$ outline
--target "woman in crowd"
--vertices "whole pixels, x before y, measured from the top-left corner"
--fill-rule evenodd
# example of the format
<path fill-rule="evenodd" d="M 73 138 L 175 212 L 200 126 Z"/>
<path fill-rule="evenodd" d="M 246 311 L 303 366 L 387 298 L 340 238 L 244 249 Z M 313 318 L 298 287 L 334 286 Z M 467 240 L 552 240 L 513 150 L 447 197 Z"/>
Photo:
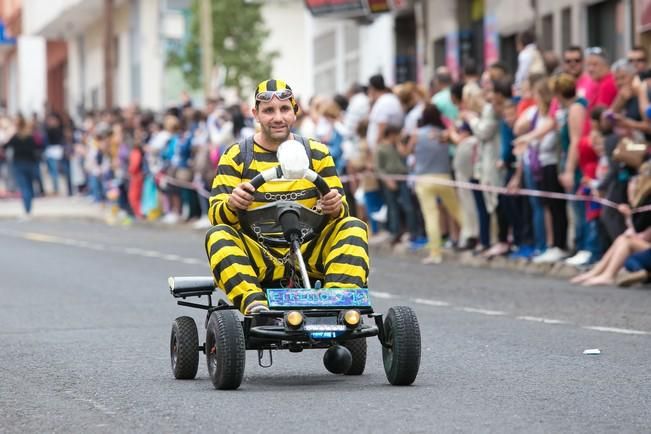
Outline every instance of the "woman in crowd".
<path fill-rule="evenodd" d="M 623 234 L 619 236 L 597 264 L 590 270 L 577 276 L 570 281 L 574 283 L 579 283 L 585 286 L 610 285 L 614 284 L 617 274 L 621 269 L 630 255 L 651 249 L 651 213 L 647 212 L 632 214 L 630 206 L 624 204 L 619 206 L 619 210 L 631 220 L 631 227 Z M 639 175 L 634 178 L 629 186 L 629 195 L 632 199 L 630 203 L 632 207 L 642 207 L 651 204 L 651 163 L 647 162 L 640 168 Z"/>
<path fill-rule="evenodd" d="M 451 171 L 446 129 L 439 111 L 435 105 L 428 104 L 424 108 L 418 124 L 419 128 L 411 135 L 407 147 L 407 152 L 414 154 L 415 163 L 414 174 L 418 176 L 415 187 L 425 223 L 426 231 L 429 242 L 429 255 L 423 259 L 423 264 L 438 264 L 442 262 L 441 241 L 438 200 L 442 205 L 457 225 L 461 226 L 460 208 L 454 187 L 442 185 L 431 182 L 438 180 L 451 181 Z"/>
<path fill-rule="evenodd" d="M 31 215 L 32 206 L 32 202 L 34 194 L 33 185 L 37 178 L 38 164 L 39 158 L 36 144 L 33 138 L 33 125 L 25 120 L 20 114 L 15 121 L 16 133 L 2 147 L 13 150 L 13 159 L 12 168 L 15 179 L 19 187 L 21 194 L 26 218 Z"/>

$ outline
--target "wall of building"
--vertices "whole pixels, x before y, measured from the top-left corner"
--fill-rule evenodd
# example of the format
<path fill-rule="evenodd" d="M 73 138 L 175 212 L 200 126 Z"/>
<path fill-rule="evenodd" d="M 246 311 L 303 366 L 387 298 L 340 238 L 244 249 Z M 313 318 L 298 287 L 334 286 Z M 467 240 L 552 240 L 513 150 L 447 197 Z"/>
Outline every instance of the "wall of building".
<path fill-rule="evenodd" d="M 391 85 L 395 83 L 395 50 L 394 17 L 389 13 L 385 13 L 378 16 L 372 25 L 362 26 L 360 30 L 360 80 L 366 84 L 370 76 L 380 73 L 384 76 L 387 85 Z"/>
<path fill-rule="evenodd" d="M 163 67 L 164 53 L 162 45 L 161 32 L 161 1 L 157 0 L 144 0 L 140 2 L 140 41 L 141 39 L 140 59 L 141 95 L 140 104 L 143 108 L 156 109 L 161 109 L 163 106 Z"/>
<path fill-rule="evenodd" d="M 278 0 L 274 2 L 264 2 L 261 11 L 266 27 L 273 30 L 262 46 L 266 52 L 277 51 L 278 55 L 273 59 L 272 76 L 287 81 L 299 95 L 311 95 L 313 91 L 313 85 L 309 69 L 309 50 L 306 42 L 309 15 L 305 8 L 302 0 Z M 286 25 L 277 25 L 282 22 Z"/>
<path fill-rule="evenodd" d="M 45 39 L 40 37 L 26 36 L 20 36 L 17 42 L 17 50 L 18 54 L 17 58 L 18 84 L 18 110 L 25 114 L 30 114 L 33 112 L 43 115 L 44 111 L 46 94 L 46 46 Z"/>

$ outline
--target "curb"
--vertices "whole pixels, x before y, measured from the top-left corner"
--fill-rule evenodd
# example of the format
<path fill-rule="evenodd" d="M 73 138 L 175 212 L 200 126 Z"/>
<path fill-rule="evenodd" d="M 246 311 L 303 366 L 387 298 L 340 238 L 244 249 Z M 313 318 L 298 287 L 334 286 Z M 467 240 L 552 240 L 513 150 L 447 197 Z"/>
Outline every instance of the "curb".
<path fill-rule="evenodd" d="M 508 260 L 505 256 L 500 256 L 488 259 L 473 255 L 472 252 L 463 252 L 459 253 L 448 250 L 443 250 L 443 256 L 444 260 L 442 264 L 453 263 L 467 267 L 474 268 L 515 271 L 530 276 L 543 276 L 566 280 L 575 276 L 582 271 L 561 262 L 546 264 L 535 264 L 530 261 L 522 260 Z M 369 245 L 369 251 L 371 254 L 376 253 L 381 253 L 385 255 L 393 255 L 405 258 L 412 258 L 419 261 L 427 255 L 427 249 L 422 249 L 415 251 L 411 251 L 403 245 L 399 245 L 393 248 L 388 245 Z M 437 265 L 423 265 L 423 267 L 431 267 L 436 270 Z"/>

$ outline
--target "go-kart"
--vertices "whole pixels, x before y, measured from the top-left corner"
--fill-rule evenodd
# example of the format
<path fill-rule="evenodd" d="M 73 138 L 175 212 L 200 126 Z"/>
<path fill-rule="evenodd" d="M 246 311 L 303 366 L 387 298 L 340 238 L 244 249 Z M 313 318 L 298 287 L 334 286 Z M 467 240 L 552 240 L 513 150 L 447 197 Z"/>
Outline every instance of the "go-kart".
<path fill-rule="evenodd" d="M 244 315 L 242 319 L 237 307 L 222 299 L 213 304 L 212 296 L 216 289 L 212 276 L 190 277 L 169 277 L 168 282 L 171 293 L 179 305 L 207 310 L 205 343 L 200 346 L 197 327 L 193 318 L 186 316 L 178 317 L 173 323 L 170 344 L 171 368 L 176 379 L 194 379 L 197 373 L 200 353 L 206 354 L 209 375 L 216 389 L 237 389 L 242 381 L 245 368 L 245 350 L 257 350 L 259 366 L 267 368 L 273 364 L 273 350 L 300 352 L 306 349 L 326 349 L 323 359 L 326 369 L 334 374 L 361 375 L 365 370 L 367 355 L 367 338 L 377 336 L 382 346 L 382 357 L 387 380 L 393 385 L 408 385 L 414 382 L 420 366 L 421 344 L 419 324 L 414 311 L 408 306 L 392 306 L 385 317 L 372 309 L 368 288 L 320 288 L 320 281 L 312 285 L 300 249 L 301 245 L 315 238 L 327 222 L 328 216 L 293 201 L 280 200 L 261 207 L 239 212 L 239 218 L 242 231 L 265 246 L 288 246 L 287 266 L 291 271 L 287 279 L 277 282 L 262 282 L 270 310 Z M 281 178 L 289 170 L 283 170 L 282 165 L 257 175 L 250 183 L 257 189 L 266 182 Z M 324 180 L 312 170 L 305 168 L 302 172 L 304 178 L 312 181 L 322 196 L 331 190 Z M 207 296 L 207 304 L 189 303 L 186 298 Z M 363 317 L 369 318 L 369 324 L 364 323 Z"/>

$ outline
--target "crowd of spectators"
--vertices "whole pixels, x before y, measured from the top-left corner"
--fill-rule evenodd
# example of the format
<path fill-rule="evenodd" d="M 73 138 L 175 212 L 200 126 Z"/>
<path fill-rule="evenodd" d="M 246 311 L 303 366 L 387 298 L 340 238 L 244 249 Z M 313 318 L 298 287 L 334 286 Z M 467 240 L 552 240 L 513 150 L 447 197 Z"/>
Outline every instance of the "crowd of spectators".
<path fill-rule="evenodd" d="M 465 250 L 488 260 L 499 256 L 542 264 L 563 263 L 582 271 L 572 281 L 585 285 L 645 283 L 651 270 L 651 213 L 636 210 L 651 203 L 651 163 L 645 163 L 651 131 L 651 81 L 647 53 L 643 47 L 634 47 L 626 57 L 611 64 L 607 53 L 599 47 L 567 47 L 560 61 L 540 52 L 530 31 L 518 36 L 518 69 L 512 72 L 499 61 L 482 70 L 469 58 L 463 66 L 461 77 L 454 77 L 444 65 L 437 68 L 428 90 L 409 81 L 390 88 L 381 75 L 372 76 L 366 85 L 355 85 L 344 95 L 314 97 L 302 104 L 295 132 L 327 144 L 344 183 L 351 211 L 369 223 L 370 242 L 427 251 L 423 264 L 440 264 L 447 249 Z M 13 178 L 29 203 L 34 189 L 44 195 L 42 175 L 50 176 L 53 193 L 82 194 L 99 203 L 110 203 L 124 219 L 160 219 L 167 223 L 193 220 L 196 227 L 207 227 L 207 197 L 220 155 L 229 145 L 256 131 L 248 103 L 229 104 L 217 98 L 199 110 L 188 101 L 161 114 L 143 112 L 134 107 L 86 115 L 78 126 L 68 117 L 50 113 L 43 122 L 35 118 L 0 119 L 0 142 L 5 144 L 0 159 L 0 176 L 11 191 Z"/>

